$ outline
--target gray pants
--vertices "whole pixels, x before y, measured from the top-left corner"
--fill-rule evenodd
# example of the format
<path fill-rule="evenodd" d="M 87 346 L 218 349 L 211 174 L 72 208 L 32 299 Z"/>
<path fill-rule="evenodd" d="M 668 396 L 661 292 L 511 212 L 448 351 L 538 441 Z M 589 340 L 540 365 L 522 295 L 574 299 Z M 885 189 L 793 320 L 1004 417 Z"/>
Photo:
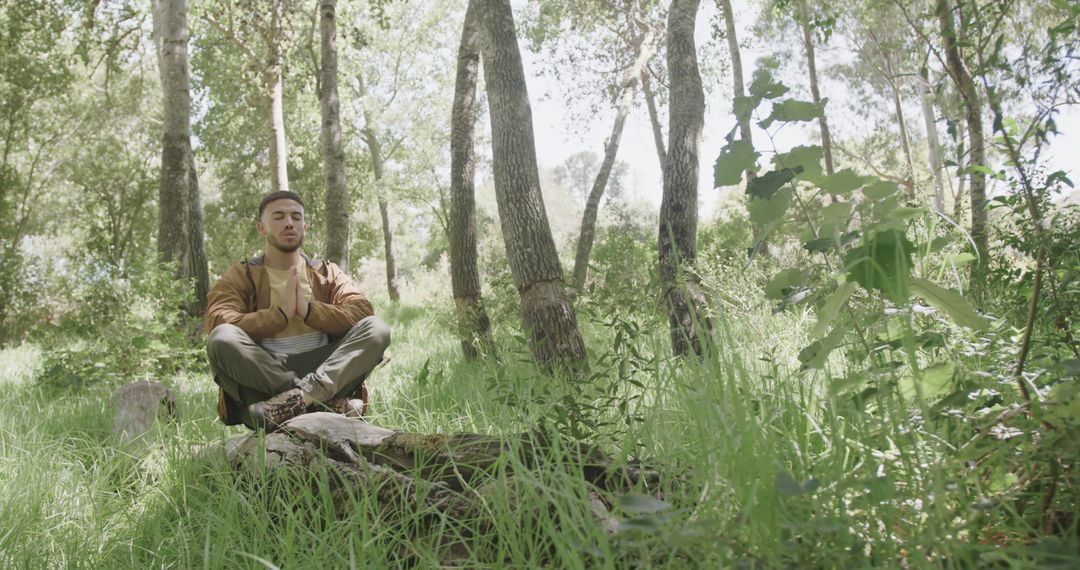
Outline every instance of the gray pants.
<path fill-rule="evenodd" d="M 384 352 L 390 343 L 390 328 L 380 317 L 372 316 L 359 321 L 344 336 L 325 346 L 306 352 L 286 355 L 267 352 L 238 326 L 223 324 L 213 329 L 208 339 L 209 364 L 215 381 L 231 398 L 245 406 L 265 400 L 277 394 L 296 387 L 303 389 L 311 399 L 322 402 L 353 393 L 360 387 L 366 377 L 382 359 Z"/>

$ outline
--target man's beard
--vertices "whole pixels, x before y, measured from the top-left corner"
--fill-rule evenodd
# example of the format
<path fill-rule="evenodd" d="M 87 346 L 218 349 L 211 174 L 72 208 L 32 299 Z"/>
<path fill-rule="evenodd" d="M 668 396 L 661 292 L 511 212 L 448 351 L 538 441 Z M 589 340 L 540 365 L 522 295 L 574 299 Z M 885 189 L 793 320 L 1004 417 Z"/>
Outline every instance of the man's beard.
<path fill-rule="evenodd" d="M 277 241 L 276 238 L 271 235 L 267 235 L 267 240 L 270 246 L 284 253 L 291 253 L 296 251 L 303 245 L 303 235 L 299 236 L 295 244 L 293 245 L 287 244 L 283 244 Z"/>

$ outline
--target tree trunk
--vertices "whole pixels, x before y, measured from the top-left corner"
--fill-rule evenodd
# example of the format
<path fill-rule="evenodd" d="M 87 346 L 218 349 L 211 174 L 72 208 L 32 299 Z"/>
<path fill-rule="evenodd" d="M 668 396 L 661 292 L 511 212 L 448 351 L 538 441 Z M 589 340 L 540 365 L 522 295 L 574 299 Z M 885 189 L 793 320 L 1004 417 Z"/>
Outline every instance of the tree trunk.
<path fill-rule="evenodd" d="M 732 66 L 733 88 L 733 104 L 741 98 L 745 97 L 745 91 L 740 49 L 737 39 L 734 14 L 730 0 L 719 0 L 725 21 L 726 37 Z M 744 116 L 737 116 L 741 140 L 752 144 L 751 118 L 748 113 Z M 748 181 L 754 176 L 754 170 L 747 170 L 746 174 Z"/>
<path fill-rule="evenodd" d="M 588 269 L 588 264 L 595 235 L 595 228 L 600 199 L 603 195 L 615 161 L 626 119 L 634 98 L 638 82 L 648 62 L 657 51 L 657 35 L 654 29 L 648 27 L 640 40 L 636 58 L 624 74 L 621 91 L 617 102 L 615 119 L 611 134 L 605 144 L 605 154 L 587 199 L 578 240 L 573 273 L 574 287 L 579 290 L 584 286 Z"/>
<path fill-rule="evenodd" d="M 655 98 L 655 94 L 651 87 L 650 73 L 647 67 L 642 74 L 642 86 L 652 129 L 653 137 L 661 171 L 664 170 L 666 163 L 666 151 L 661 122 Z"/>
<path fill-rule="evenodd" d="M 534 360 L 543 367 L 579 369 L 585 365 L 586 353 L 574 310 L 564 287 L 563 275 L 542 198 L 536 158 L 531 109 L 509 0 L 476 0 L 482 31 L 483 64 L 491 119 L 494 180 L 501 227 L 513 280 L 521 298 L 524 327 Z"/>
<path fill-rule="evenodd" d="M 988 234 L 986 224 L 986 178 L 984 173 L 971 169 L 972 166 L 986 166 L 985 144 L 981 111 L 981 103 L 973 80 L 960 53 L 953 19 L 951 3 L 947 0 L 937 0 L 936 10 L 950 75 L 962 97 L 968 131 L 970 154 L 968 174 L 970 181 L 971 224 L 970 231 L 978 259 L 971 267 L 971 285 L 976 298 L 980 297 L 984 279 L 989 263 Z"/>
<path fill-rule="evenodd" d="M 449 242 L 452 288 L 457 314 L 462 350 L 468 360 L 476 359 L 482 351 L 489 352 L 493 346 L 489 319 L 481 299 L 481 285 L 477 259 L 477 247 L 474 186 L 475 164 L 476 87 L 480 64 L 479 31 L 475 2 L 471 1 L 468 6 L 459 47 L 451 127 L 451 193 L 449 223 Z"/>
<path fill-rule="evenodd" d="M 281 3 L 275 0 L 271 7 L 271 27 L 269 31 L 268 46 L 269 52 L 265 76 L 269 107 L 269 125 L 271 137 L 269 153 L 272 191 L 289 191 L 286 141 L 283 111 L 283 71 L 281 59 Z"/>
<path fill-rule="evenodd" d="M 200 189 L 195 160 L 193 152 L 189 152 L 188 216 L 190 227 L 188 234 L 191 272 L 195 280 L 195 299 L 188 307 L 188 313 L 193 316 L 202 316 L 205 312 L 207 301 L 207 296 L 210 289 L 210 281 L 208 261 L 205 245 L 205 238 Z"/>
<path fill-rule="evenodd" d="M 669 322 L 673 351 L 677 355 L 687 355 L 692 351 L 700 357 L 704 355 L 711 336 L 712 325 L 704 294 L 693 273 L 696 258 L 697 196 L 699 169 L 699 147 L 704 119 L 704 97 L 697 61 L 694 32 L 699 0 L 674 0 L 668 16 L 667 61 L 670 82 L 669 143 L 659 223 L 659 271 L 669 314 Z"/>
<path fill-rule="evenodd" d="M 177 278 L 195 280 L 195 299 L 187 304 L 187 311 L 193 315 L 201 314 L 205 306 L 205 297 L 209 287 L 209 282 L 202 228 L 201 204 L 190 135 L 190 114 L 191 104 L 187 44 L 188 40 L 186 0 L 164 0 L 154 6 L 154 25 L 163 95 L 163 144 L 159 193 L 158 253 L 161 261 L 177 263 Z"/>
<path fill-rule="evenodd" d="M 810 23 L 810 14 L 806 0 L 799 0 L 800 21 L 806 55 L 812 100 L 815 104 L 820 106 L 821 100 L 816 69 L 815 51 Z M 834 165 L 831 150 L 831 137 L 825 113 L 823 111 L 818 120 L 819 124 L 826 175 L 832 175 L 834 171 Z"/>
<path fill-rule="evenodd" d="M 937 212 L 944 213 L 945 209 L 944 200 L 944 186 L 942 170 L 942 164 L 938 134 L 933 106 L 928 85 L 926 79 L 920 78 L 919 85 L 920 97 L 927 138 L 928 151 L 930 167 L 934 177 L 934 207 Z"/>
<path fill-rule="evenodd" d="M 400 295 L 393 237 L 393 228 L 389 213 L 388 201 L 380 195 L 384 192 L 382 183 L 381 166 L 377 184 L 380 188 L 378 202 L 383 232 L 388 294 L 390 301 L 400 301 Z"/>
<path fill-rule="evenodd" d="M 902 106 L 899 87 L 896 82 L 897 74 L 893 67 L 887 52 L 881 50 L 886 69 L 887 81 L 891 89 L 900 137 L 901 147 L 908 171 L 904 181 L 909 198 L 916 199 L 914 179 L 915 172 L 907 129 Z"/>
<path fill-rule="evenodd" d="M 326 189 L 324 214 L 326 229 L 326 258 L 342 267 L 345 272 L 349 273 L 349 217 L 351 210 L 345 176 L 345 160 L 341 137 L 340 116 L 340 103 L 337 84 L 336 0 L 320 0 L 320 29 L 321 45 L 319 94 L 322 123 L 321 136 L 324 178 Z"/>
<path fill-rule="evenodd" d="M 365 103 L 363 111 L 365 125 L 362 131 L 364 139 L 369 149 L 375 182 L 383 233 L 388 295 L 391 300 L 396 302 L 400 300 L 392 224 L 390 216 L 384 178 L 384 160 L 381 144 L 377 136 L 378 128 L 374 121 L 374 116 Z M 358 93 L 362 99 L 366 98 L 368 93 L 362 75 L 358 73 L 357 77 Z"/>

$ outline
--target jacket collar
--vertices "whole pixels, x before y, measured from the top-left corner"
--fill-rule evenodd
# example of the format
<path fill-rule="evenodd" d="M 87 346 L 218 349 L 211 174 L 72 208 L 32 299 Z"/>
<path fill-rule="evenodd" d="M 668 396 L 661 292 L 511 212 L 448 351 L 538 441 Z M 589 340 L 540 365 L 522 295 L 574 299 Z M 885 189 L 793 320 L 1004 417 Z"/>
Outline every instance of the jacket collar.
<path fill-rule="evenodd" d="M 244 261 L 249 265 L 253 267 L 263 267 L 265 255 L 264 253 L 259 253 L 258 255 Z M 309 267 L 313 268 L 317 268 L 320 262 L 316 259 L 301 252 L 301 255 Z"/>

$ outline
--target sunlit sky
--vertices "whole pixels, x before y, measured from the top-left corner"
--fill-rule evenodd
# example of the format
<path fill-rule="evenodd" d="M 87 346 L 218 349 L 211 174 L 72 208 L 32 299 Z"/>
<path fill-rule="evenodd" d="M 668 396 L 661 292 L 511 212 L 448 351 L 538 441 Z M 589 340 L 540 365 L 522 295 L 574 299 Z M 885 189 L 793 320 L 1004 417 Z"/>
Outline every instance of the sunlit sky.
<path fill-rule="evenodd" d="M 521 46 L 533 112 L 538 158 L 541 168 L 554 168 L 576 151 L 591 150 L 602 157 L 604 141 L 609 134 L 614 115 L 613 109 L 596 118 L 591 128 L 579 134 L 570 129 L 557 84 L 536 74 L 537 57 Z M 641 104 L 628 118 L 617 157 L 631 166 L 627 183 L 630 194 L 654 205 L 658 211 L 661 198 L 661 175 L 647 112 Z M 732 189 L 713 189 L 711 169 L 722 144 L 722 135 L 732 128 L 734 120 L 730 113 L 731 99 L 729 81 L 707 94 L 704 136 L 701 147 L 699 201 L 703 219 L 710 216 L 721 193 Z M 1080 150 L 1080 109 L 1072 107 L 1058 116 L 1058 126 L 1062 134 L 1054 139 L 1044 155 L 1051 170 L 1071 170 L 1071 177 L 1080 186 L 1080 175 L 1076 173 Z M 839 81 L 826 77 L 821 71 L 830 62 L 846 56 L 841 50 L 822 49 L 818 55 L 822 96 L 831 99 L 827 111 L 834 138 L 853 135 L 862 130 L 861 125 L 852 124 L 851 118 L 839 115 L 849 91 Z M 800 144 L 819 144 L 815 122 L 783 127 L 775 137 L 778 152 Z M 709 32 L 709 21 L 716 9 L 714 3 L 704 3 L 697 19 L 696 39 L 700 58 Z M 920 140 L 925 136 L 924 124 L 917 99 L 905 101 L 909 131 Z M 747 44 L 754 14 L 741 2 L 735 2 L 740 43 Z M 755 61 L 768 53 L 768 47 L 756 43 L 741 50 L 745 77 L 749 80 Z M 792 96 L 809 100 L 808 86 L 792 85 Z M 755 144 L 760 147 L 767 141 L 763 132 L 755 126 Z M 927 162 L 922 148 L 914 147 L 915 161 Z M 839 158 L 840 165 L 862 169 Z M 939 123 L 939 136 L 945 138 L 944 125 Z M 726 49 L 712 57 L 728 57 Z M 785 78 L 785 82 L 793 83 L 803 78 Z M 541 97 L 545 92 L 552 92 L 554 97 Z M 801 43 L 795 53 L 802 56 Z M 666 113 L 663 124 L 666 138 Z M 656 57 L 663 59 L 662 51 Z"/>

